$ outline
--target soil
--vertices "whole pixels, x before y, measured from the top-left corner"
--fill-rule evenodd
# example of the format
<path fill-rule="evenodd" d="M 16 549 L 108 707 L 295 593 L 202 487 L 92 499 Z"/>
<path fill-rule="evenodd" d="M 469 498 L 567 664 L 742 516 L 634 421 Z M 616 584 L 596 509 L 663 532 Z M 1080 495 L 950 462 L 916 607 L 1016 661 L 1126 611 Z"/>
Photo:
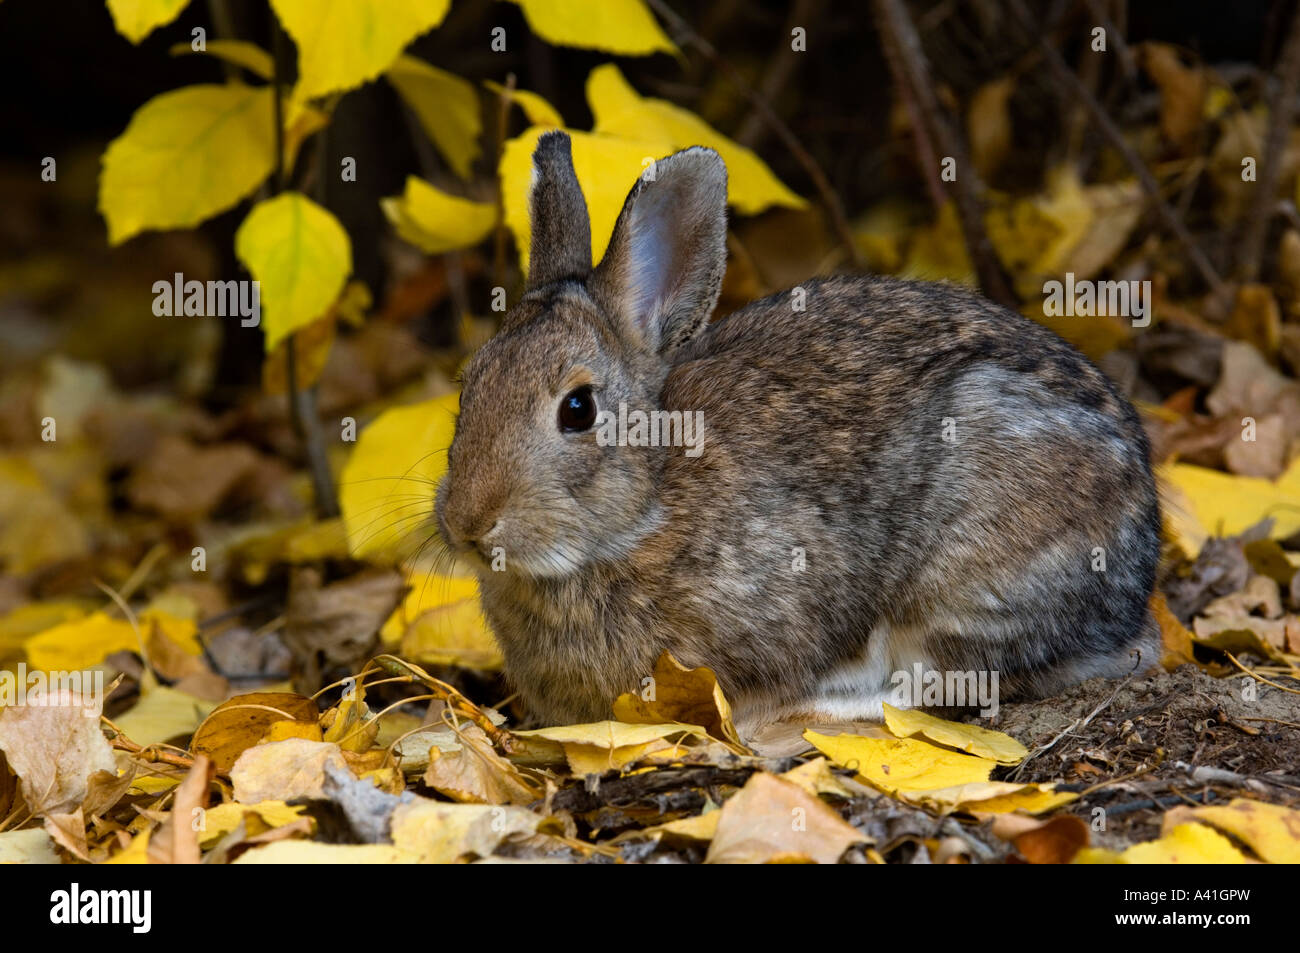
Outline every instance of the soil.
<path fill-rule="evenodd" d="M 1014 736 L 1032 752 L 1023 765 L 1002 772 L 1006 780 L 1057 782 L 1060 787 L 1082 793 L 1068 809 L 1091 823 L 1094 846 L 1118 847 L 1159 836 L 1163 811 L 1180 803 L 1214 803 L 1241 796 L 1294 806 L 1300 805 L 1300 694 L 1286 692 L 1244 675 L 1215 679 L 1191 664 L 1170 672 L 1158 671 L 1126 681 L 1093 679 L 1047 700 L 1003 705 L 990 726 Z M 1105 830 L 1096 829 L 1097 808 L 1104 809 Z"/>

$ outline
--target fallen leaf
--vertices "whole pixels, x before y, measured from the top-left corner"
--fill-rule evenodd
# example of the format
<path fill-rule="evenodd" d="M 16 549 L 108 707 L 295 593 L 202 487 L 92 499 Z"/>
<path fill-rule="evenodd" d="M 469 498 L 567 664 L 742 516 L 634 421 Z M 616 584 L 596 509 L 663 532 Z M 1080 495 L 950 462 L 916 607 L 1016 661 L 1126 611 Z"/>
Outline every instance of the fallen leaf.
<path fill-rule="evenodd" d="M 748 749 L 741 741 L 732 719 L 732 712 L 713 671 L 706 667 L 687 669 L 666 651 L 658 658 L 653 676 L 640 692 L 625 693 L 613 702 L 613 714 L 617 720 L 631 724 L 654 724 L 677 723 L 700 726 L 712 737 L 731 747 L 738 753 L 748 753 Z"/>
<path fill-rule="evenodd" d="M 23 798 L 34 814 L 58 814 L 78 810 L 88 794 L 88 779 L 97 771 L 117 772 L 112 751 L 99 726 L 102 699 L 79 697 L 64 688 L 48 694 L 40 704 L 12 705 L 0 707 L 0 746 L 12 770 L 20 779 Z"/>
<path fill-rule="evenodd" d="M 302 798 L 324 798 L 326 765 L 347 771 L 347 763 L 340 748 L 335 744 L 297 739 L 286 740 L 257 745 L 244 750 L 230 770 L 235 802 L 253 804 L 273 800 L 287 801 Z"/>
<path fill-rule="evenodd" d="M 281 692 L 240 694 L 217 706 L 196 730 L 191 743 L 191 751 L 209 756 L 219 775 L 227 776 L 242 753 L 259 742 L 275 722 L 286 720 L 316 724 L 320 715 L 315 700 L 297 694 Z"/>
<path fill-rule="evenodd" d="M 901 710 L 885 703 L 883 707 L 886 727 L 899 738 L 906 738 L 919 734 L 935 743 L 1007 765 L 1019 764 L 1028 754 L 1027 749 L 1018 741 L 1003 733 L 969 724 L 948 721 L 919 710 Z"/>
<path fill-rule="evenodd" d="M 837 812 L 795 783 L 765 772 L 758 772 L 753 775 L 741 790 L 722 805 L 705 863 L 757 863 L 792 862 L 836 863 L 851 845 L 867 841 L 865 836 L 842 819 Z"/>

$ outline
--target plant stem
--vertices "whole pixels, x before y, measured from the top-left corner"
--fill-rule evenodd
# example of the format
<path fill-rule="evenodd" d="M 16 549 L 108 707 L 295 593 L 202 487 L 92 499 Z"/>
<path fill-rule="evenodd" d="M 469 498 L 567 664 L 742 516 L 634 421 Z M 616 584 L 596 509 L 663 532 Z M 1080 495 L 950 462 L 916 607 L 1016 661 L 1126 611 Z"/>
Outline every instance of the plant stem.
<path fill-rule="evenodd" d="M 303 444 L 313 488 L 313 495 L 317 516 L 322 519 L 337 517 L 340 512 L 318 413 L 315 387 L 303 388 L 298 387 L 297 360 L 297 334 L 290 334 L 285 341 L 286 389 L 291 421 L 296 435 Z M 271 15 L 272 51 L 274 66 L 274 107 L 275 177 L 274 190 L 277 195 L 286 189 L 288 172 L 284 163 L 284 124 L 282 94 L 284 88 L 283 65 L 284 53 L 283 34 L 273 11 Z M 324 188 L 324 175 L 319 187 Z"/>

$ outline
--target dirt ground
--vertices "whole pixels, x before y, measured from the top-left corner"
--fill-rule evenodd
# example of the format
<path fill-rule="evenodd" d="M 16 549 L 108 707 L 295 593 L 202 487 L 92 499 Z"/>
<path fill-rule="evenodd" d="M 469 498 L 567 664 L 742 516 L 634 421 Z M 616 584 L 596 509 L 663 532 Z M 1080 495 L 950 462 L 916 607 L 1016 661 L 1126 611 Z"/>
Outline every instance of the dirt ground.
<path fill-rule="evenodd" d="M 990 726 L 1014 736 L 1029 748 L 1032 756 L 1021 766 L 1004 772 L 1007 780 L 1063 782 L 1063 789 L 1080 791 L 1082 797 L 1067 808 L 1092 824 L 1094 846 L 1118 847 L 1159 835 L 1163 811 L 1180 803 L 1211 803 L 1240 795 L 1294 806 L 1300 802 L 1300 697 L 1245 676 L 1214 678 L 1189 664 L 1171 672 L 1158 672 L 1124 681 L 1093 679 L 1048 700 L 1004 705 Z M 1105 809 L 1105 830 L 1093 824 L 1096 808 Z"/>

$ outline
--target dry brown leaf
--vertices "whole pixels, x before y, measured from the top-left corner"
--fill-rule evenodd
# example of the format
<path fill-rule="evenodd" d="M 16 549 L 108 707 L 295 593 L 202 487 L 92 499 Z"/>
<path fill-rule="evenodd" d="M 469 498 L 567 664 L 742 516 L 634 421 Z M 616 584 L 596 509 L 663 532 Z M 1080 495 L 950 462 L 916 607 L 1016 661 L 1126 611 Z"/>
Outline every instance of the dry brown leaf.
<path fill-rule="evenodd" d="M 208 802 L 209 788 L 215 773 L 214 764 L 204 755 L 198 754 L 189 772 L 175 791 L 172 809 L 164 822 L 152 835 L 147 846 L 147 855 L 150 863 L 163 864 L 198 864 L 202 860 L 198 833 L 202 826 L 201 819 Z"/>
<path fill-rule="evenodd" d="M 750 863 L 795 862 L 836 863 L 852 844 L 868 841 L 867 837 L 847 823 L 830 807 L 795 783 L 765 772 L 758 772 L 753 775 L 743 788 L 723 805 L 705 863 Z"/>
<path fill-rule="evenodd" d="M 469 725 L 459 732 L 460 749 L 444 754 L 434 747 L 430 752 L 430 762 L 424 776 L 424 784 L 459 802 L 474 803 L 528 805 L 542 796 L 541 785 L 532 782 L 512 763 L 498 754 L 484 732 L 476 726 Z"/>
<path fill-rule="evenodd" d="M 272 693 L 251 693 L 235 696 L 217 707 L 195 731 L 190 750 L 210 757 L 219 775 L 228 775 L 241 753 L 259 742 L 275 722 L 289 720 L 315 725 L 319 717 L 317 705 L 312 699 L 292 693 L 276 692 Z"/>
<path fill-rule="evenodd" d="M 335 744 L 294 738 L 250 747 L 242 753 L 230 771 L 236 801 L 247 804 L 256 804 L 264 801 L 281 800 L 287 801 L 302 797 L 319 799 L 325 797 L 326 764 L 345 771 L 350 769 L 341 749 Z"/>
<path fill-rule="evenodd" d="M 712 671 L 704 667 L 688 669 L 665 651 L 657 662 L 653 677 L 640 693 L 626 693 L 614 701 L 613 710 L 615 718 L 628 724 L 661 724 L 673 722 L 701 727 L 712 737 L 730 746 L 738 753 L 748 753 L 734 725 L 730 707 Z"/>
<path fill-rule="evenodd" d="M 356 670 L 378 650 L 380 628 L 401 603 L 406 591 L 406 583 L 401 573 L 391 570 L 373 570 L 324 586 L 319 572 L 311 567 L 296 568 L 292 575 L 283 637 L 301 668 L 295 674 L 295 687 L 307 694 L 320 688 L 322 671 L 334 665 Z"/>
<path fill-rule="evenodd" d="M 1160 128 L 1163 137 L 1184 155 L 1194 150 L 1203 119 L 1205 98 L 1209 90 L 1209 78 L 1202 68 L 1184 66 L 1175 47 L 1164 43 L 1146 42 L 1141 46 L 1141 59 L 1144 69 L 1159 88 L 1161 96 Z"/>
<path fill-rule="evenodd" d="M 161 440 L 146 459 L 137 466 L 128 483 L 127 492 L 132 504 L 140 509 L 159 513 L 173 523 L 188 524 L 206 516 L 216 509 L 233 488 L 257 466 L 260 456 L 249 446 L 232 443 L 201 447 L 180 436 L 168 435 Z"/>
<path fill-rule="evenodd" d="M 57 814 L 78 810 L 88 794 L 90 777 L 98 771 L 117 772 L 111 748 L 100 728 L 98 702 L 89 707 L 67 690 L 60 690 L 47 698 L 48 704 L 12 705 L 0 708 L 0 745 L 14 773 L 20 778 L 23 798 L 36 815 Z"/>

